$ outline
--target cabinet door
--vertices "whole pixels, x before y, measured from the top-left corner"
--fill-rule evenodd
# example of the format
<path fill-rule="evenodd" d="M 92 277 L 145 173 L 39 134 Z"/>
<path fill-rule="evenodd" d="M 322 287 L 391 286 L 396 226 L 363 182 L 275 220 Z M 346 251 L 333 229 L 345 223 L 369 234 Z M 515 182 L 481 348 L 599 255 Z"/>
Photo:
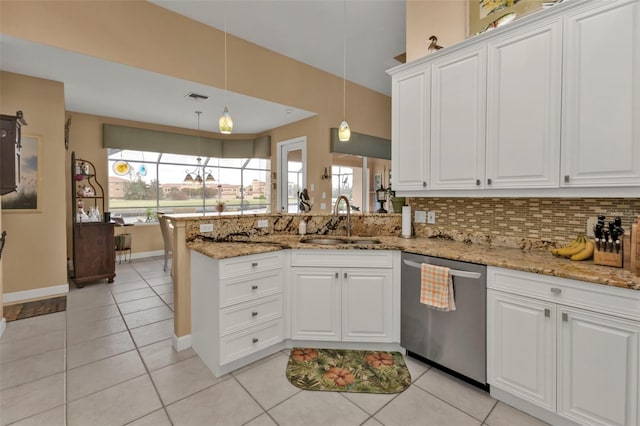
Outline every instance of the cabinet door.
<path fill-rule="evenodd" d="M 486 101 L 486 47 L 483 45 L 444 56 L 432 63 L 431 140 L 431 189 L 466 189 L 482 187 L 484 179 L 485 155 Z"/>
<path fill-rule="evenodd" d="M 575 421 L 580 424 L 599 425 L 638 425 L 638 367 L 640 360 L 638 356 L 638 335 L 640 331 L 640 324 L 604 315 L 559 306 L 558 383 L 558 413 Z"/>
<path fill-rule="evenodd" d="M 391 269 L 371 269 L 367 270 L 355 269 L 343 269 L 342 274 L 342 341 L 392 342 L 393 301 Z"/>
<path fill-rule="evenodd" d="M 392 155 L 393 189 L 398 190 L 422 190 L 428 187 L 427 181 L 429 161 L 429 108 L 430 74 L 428 66 L 425 70 L 419 70 L 404 74 L 394 76 L 392 83 Z"/>
<path fill-rule="evenodd" d="M 556 401 L 555 338 L 556 340 L 555 308 L 554 304 L 489 290 L 488 294 L 487 331 L 487 352 L 488 358 L 487 375 L 489 384 L 551 411 L 555 411 Z"/>
<path fill-rule="evenodd" d="M 292 339 L 324 340 L 339 341 L 341 337 L 340 330 L 341 315 L 340 290 L 340 280 L 338 270 L 334 270 L 307 268 L 292 268 L 291 275 L 291 285 Z"/>
<path fill-rule="evenodd" d="M 617 186 L 640 185 L 640 81 L 640 2 L 636 0 L 621 0 L 604 2 L 592 2 L 594 6 L 565 16 L 563 71 L 563 116 L 561 185 L 566 186 Z"/>
<path fill-rule="evenodd" d="M 487 119 L 486 168 L 487 188 L 539 188 L 558 187 L 559 183 L 561 82 L 561 19 L 554 22 L 506 34 L 489 42 L 488 47 Z"/>
<path fill-rule="evenodd" d="M 108 278 L 109 282 L 113 282 L 113 278 L 115 275 L 115 250 L 114 225 L 110 223 L 95 222 L 91 223 L 74 224 L 73 236 L 74 254 L 74 279 L 78 284 L 103 278 Z"/>

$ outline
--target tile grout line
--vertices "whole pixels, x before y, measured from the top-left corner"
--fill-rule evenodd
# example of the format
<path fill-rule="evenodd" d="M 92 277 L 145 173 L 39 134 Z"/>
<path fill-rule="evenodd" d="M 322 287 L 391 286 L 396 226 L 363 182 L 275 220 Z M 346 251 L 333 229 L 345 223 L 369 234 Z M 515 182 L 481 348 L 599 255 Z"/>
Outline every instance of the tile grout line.
<path fill-rule="evenodd" d="M 242 424 L 245 425 L 249 423 L 259 417 L 263 414 L 266 414 L 276 425 L 280 424 L 273 418 L 269 412 L 254 396 L 238 379 L 236 376 L 231 373 L 229 373 L 240 387 L 246 392 L 263 411 L 264 412 L 246 422 Z M 245 371 L 251 371 L 250 370 Z"/>
<path fill-rule="evenodd" d="M 465 411 L 461 408 L 456 406 L 437 395 L 419 386 L 412 383 L 413 386 L 443 402 L 457 410 L 472 418 L 481 422 L 482 424 L 483 420 L 478 418 L 471 414 Z M 489 412 L 489 413 L 494 410 L 495 404 L 494 405 Z"/>
<path fill-rule="evenodd" d="M 148 367 L 141 353 L 137 343 L 133 336 L 129 327 L 120 308 L 119 304 L 116 300 L 116 306 L 121 315 L 127 331 L 134 345 L 134 347 L 140 359 L 145 370 L 146 374 L 154 389 L 154 390 L 164 412 L 172 426 L 174 424 L 169 414 L 166 406 L 155 383 Z M 139 418 L 144 417 L 158 410 L 154 410 L 148 413 Z M 143 278 L 146 284 L 150 287 L 145 278 Z M 109 290 L 113 298 L 113 294 L 110 289 Z M 115 296 L 114 299 L 115 302 Z"/>

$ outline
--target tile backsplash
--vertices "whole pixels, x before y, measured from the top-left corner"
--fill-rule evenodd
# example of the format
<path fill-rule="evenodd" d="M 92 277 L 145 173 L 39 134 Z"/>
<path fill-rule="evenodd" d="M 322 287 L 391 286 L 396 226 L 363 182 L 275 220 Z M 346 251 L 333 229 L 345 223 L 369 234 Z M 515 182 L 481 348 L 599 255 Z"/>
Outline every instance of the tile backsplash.
<path fill-rule="evenodd" d="M 640 198 L 608 198 L 596 199 L 588 198 L 582 199 L 560 198 L 412 198 L 407 201 L 413 210 L 436 211 L 436 224 L 415 224 L 415 231 L 417 236 L 432 236 L 437 233 L 469 235 L 473 240 L 480 236 L 498 240 L 533 240 L 559 243 L 571 240 L 579 233 L 585 233 L 587 218 L 602 215 L 606 215 L 606 221 L 613 221 L 615 216 L 621 216 L 624 229 L 630 230 L 630 224 L 636 221 L 640 211 Z"/>

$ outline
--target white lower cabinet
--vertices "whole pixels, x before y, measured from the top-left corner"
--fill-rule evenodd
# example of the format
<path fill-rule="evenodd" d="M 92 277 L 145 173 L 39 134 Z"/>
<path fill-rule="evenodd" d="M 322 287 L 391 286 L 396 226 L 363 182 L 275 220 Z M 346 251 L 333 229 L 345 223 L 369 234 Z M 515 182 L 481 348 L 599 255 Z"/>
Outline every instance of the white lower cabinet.
<path fill-rule="evenodd" d="M 191 263 L 192 347 L 217 377 L 265 356 L 279 349 L 277 345 L 284 341 L 284 277 L 282 271 L 284 265 L 282 252 L 265 253 L 219 260 L 208 257 L 197 252 L 191 252 Z"/>
<path fill-rule="evenodd" d="M 639 385 L 640 292 L 629 290 L 498 268 L 488 268 L 488 319 L 487 324 L 488 378 L 493 396 L 500 398 L 506 394 L 509 398 L 504 401 L 554 424 L 609 425 L 638 426 Z"/>
<path fill-rule="evenodd" d="M 337 253 L 325 250 L 323 256 L 315 257 L 306 251 L 299 257 L 293 251 L 292 258 L 293 266 L 290 273 L 291 313 L 292 339 L 340 342 L 398 342 L 399 312 L 397 305 L 399 300 L 399 286 L 394 286 L 392 262 L 393 253 L 389 252 L 383 255 L 378 251 L 372 251 L 371 257 L 363 256 L 363 251 L 347 254 L 343 251 Z M 347 264 L 364 267 L 339 267 Z"/>

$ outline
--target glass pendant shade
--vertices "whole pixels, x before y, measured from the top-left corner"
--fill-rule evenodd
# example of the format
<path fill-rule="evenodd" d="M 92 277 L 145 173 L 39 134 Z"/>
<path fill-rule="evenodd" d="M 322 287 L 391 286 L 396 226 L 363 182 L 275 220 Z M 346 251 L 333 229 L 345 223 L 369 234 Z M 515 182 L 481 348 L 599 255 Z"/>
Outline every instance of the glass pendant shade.
<path fill-rule="evenodd" d="M 350 128 L 347 122 L 346 121 L 342 121 L 339 127 L 338 132 L 338 137 L 341 142 L 348 142 L 350 139 L 351 133 Z"/>
<path fill-rule="evenodd" d="M 194 180 L 196 183 L 201 184 L 203 181 L 202 177 L 198 174 Z"/>
<path fill-rule="evenodd" d="M 215 182 L 215 180 L 211 173 L 208 173 L 206 178 L 206 182 Z"/>
<path fill-rule="evenodd" d="M 228 111 L 228 109 L 225 105 L 224 111 L 222 115 L 219 120 L 219 129 L 222 134 L 231 134 L 233 129 L 233 121 Z"/>
<path fill-rule="evenodd" d="M 192 183 L 194 181 L 192 176 L 190 175 L 192 174 L 187 173 L 183 181 L 185 183 Z"/>

